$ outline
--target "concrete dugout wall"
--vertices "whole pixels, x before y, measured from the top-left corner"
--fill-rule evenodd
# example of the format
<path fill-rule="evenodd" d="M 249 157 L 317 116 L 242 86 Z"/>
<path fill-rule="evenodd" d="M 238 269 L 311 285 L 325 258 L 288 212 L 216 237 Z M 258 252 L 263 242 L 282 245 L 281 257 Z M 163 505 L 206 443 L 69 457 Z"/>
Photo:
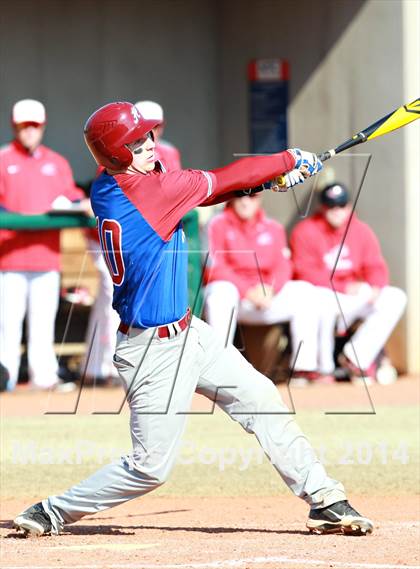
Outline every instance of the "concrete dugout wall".
<path fill-rule="evenodd" d="M 210 0 L 202 0 L 198 3 L 194 0 L 149 2 L 129 0 L 17 0 L 13 2 L 3 2 L 0 18 L 0 76 L 1 86 L 0 141 L 10 138 L 9 119 L 11 106 L 15 100 L 28 97 L 38 98 L 46 104 L 49 119 L 45 142 L 69 158 L 78 180 L 89 179 L 95 172 L 94 164 L 84 145 L 82 131 L 85 120 L 99 105 L 116 100 L 156 99 L 164 106 L 168 125 L 165 136 L 181 148 L 185 164 L 201 167 L 216 163 L 218 158 L 217 84 L 215 80 L 216 72 L 217 14 Z"/>

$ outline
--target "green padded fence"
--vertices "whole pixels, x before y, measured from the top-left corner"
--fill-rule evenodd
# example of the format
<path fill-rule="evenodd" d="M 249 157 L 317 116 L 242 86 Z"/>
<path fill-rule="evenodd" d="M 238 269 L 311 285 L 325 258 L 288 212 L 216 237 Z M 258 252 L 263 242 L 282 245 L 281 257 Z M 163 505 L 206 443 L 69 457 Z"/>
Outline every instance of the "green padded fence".
<path fill-rule="evenodd" d="M 0 212 L 0 228 L 26 231 L 59 229 L 81 227 L 95 227 L 96 223 L 95 219 L 82 214 L 60 215 L 56 214 L 28 215 Z M 200 315 L 202 307 L 202 297 L 200 284 L 201 276 L 201 249 L 197 211 L 193 210 L 186 215 L 183 219 L 184 229 L 187 239 L 189 248 L 188 268 L 189 300 L 190 305 L 193 309 L 195 315 Z"/>

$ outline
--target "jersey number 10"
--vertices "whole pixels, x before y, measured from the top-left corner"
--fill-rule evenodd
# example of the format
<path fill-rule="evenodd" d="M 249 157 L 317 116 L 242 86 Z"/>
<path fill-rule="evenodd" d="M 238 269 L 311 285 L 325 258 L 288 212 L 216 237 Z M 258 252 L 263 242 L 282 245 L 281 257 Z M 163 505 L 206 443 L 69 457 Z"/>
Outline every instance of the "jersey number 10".
<path fill-rule="evenodd" d="M 119 286 L 123 283 L 124 279 L 125 269 L 124 261 L 121 247 L 122 239 L 122 230 L 121 226 L 116 220 L 110 219 L 104 219 L 101 223 L 97 217 L 98 231 L 103 254 L 114 285 Z"/>

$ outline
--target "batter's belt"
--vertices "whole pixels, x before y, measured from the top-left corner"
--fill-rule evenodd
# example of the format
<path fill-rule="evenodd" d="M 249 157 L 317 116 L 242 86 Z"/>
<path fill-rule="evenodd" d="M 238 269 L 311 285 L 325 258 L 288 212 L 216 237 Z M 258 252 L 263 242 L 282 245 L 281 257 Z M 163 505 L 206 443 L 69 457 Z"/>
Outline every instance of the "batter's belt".
<path fill-rule="evenodd" d="M 175 322 L 160 326 L 156 328 L 158 336 L 161 339 L 173 337 L 180 333 L 187 328 L 189 323 L 191 319 L 191 311 L 189 307 L 186 313 L 180 320 Z M 124 334 L 128 334 L 129 330 L 131 329 L 135 330 L 136 328 L 121 322 L 119 326 L 118 331 Z"/>

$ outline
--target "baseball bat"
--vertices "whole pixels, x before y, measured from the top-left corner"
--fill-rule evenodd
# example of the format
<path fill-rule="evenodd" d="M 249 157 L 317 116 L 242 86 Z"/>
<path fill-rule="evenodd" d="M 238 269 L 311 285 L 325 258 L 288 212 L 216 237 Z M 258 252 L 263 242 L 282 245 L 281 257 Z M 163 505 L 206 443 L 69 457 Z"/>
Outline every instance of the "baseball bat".
<path fill-rule="evenodd" d="M 337 154 L 364 142 L 391 132 L 408 124 L 420 118 L 420 98 L 418 98 L 411 103 L 402 106 L 377 121 L 365 129 L 344 142 L 335 148 L 323 152 L 317 157 L 324 162 Z M 278 181 L 279 185 L 284 187 L 285 183 L 284 175 Z"/>

